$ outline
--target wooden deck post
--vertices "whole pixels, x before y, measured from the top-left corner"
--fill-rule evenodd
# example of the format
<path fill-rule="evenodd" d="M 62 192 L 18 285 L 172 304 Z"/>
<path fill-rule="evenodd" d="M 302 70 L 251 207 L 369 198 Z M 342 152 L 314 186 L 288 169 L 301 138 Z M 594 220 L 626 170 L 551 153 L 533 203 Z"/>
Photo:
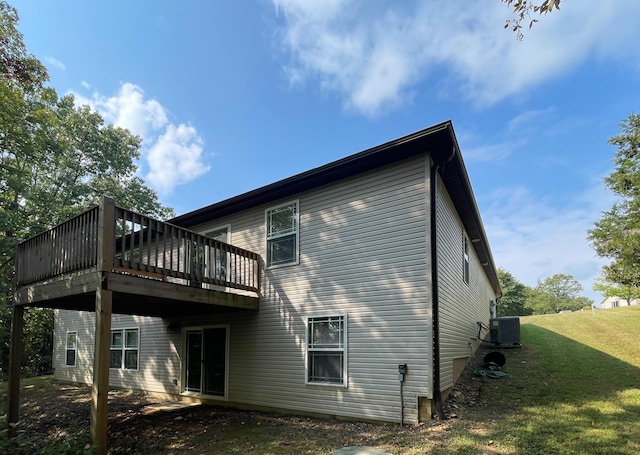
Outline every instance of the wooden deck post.
<path fill-rule="evenodd" d="M 7 415 L 7 425 L 10 435 L 14 434 L 13 428 L 18 421 L 19 413 L 19 395 L 20 383 L 21 363 L 23 347 L 24 306 L 20 305 L 14 305 L 12 316 L 10 350 L 10 364 L 9 369 L 8 392 Z"/>
<path fill-rule="evenodd" d="M 109 383 L 110 350 L 111 336 L 112 291 L 99 289 L 96 292 L 96 321 L 92 394 L 91 419 L 91 436 L 93 444 L 97 446 L 98 454 L 107 454 L 108 393 Z"/>
<path fill-rule="evenodd" d="M 107 450 L 108 397 L 111 333 L 111 321 L 113 292 L 103 288 L 104 283 L 96 290 L 95 313 L 95 338 L 91 417 L 91 435 L 92 441 L 97 447 L 99 455 L 106 455 Z M 102 272 L 103 280 L 106 272 L 110 272 L 113 266 L 115 205 L 113 199 L 103 196 L 100 201 L 98 217 L 98 252 L 97 270 Z"/>
<path fill-rule="evenodd" d="M 100 202 L 98 216 L 98 240 L 97 251 L 98 255 L 97 262 L 97 271 L 110 272 L 113 268 L 114 254 L 115 220 L 115 205 L 114 200 L 102 195 Z"/>

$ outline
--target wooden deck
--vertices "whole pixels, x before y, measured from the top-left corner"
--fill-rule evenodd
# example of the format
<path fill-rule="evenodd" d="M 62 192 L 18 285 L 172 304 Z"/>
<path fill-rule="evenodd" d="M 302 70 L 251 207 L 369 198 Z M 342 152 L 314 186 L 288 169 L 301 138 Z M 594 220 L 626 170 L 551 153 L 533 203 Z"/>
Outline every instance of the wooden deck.
<path fill-rule="evenodd" d="M 260 255 L 178 227 L 118 207 L 109 198 L 103 198 L 100 205 L 70 220 L 19 244 L 16 253 L 15 305 L 94 311 L 96 290 L 113 290 L 113 312 L 167 317 L 182 314 L 204 314 L 214 306 L 250 309 L 258 309 L 260 265 Z"/>
<path fill-rule="evenodd" d="M 18 245 L 15 262 L 14 292 L 8 389 L 7 428 L 11 432 L 18 420 L 20 369 L 23 346 L 24 309 L 28 306 L 95 311 L 95 337 L 91 416 L 91 437 L 99 455 L 107 455 L 107 404 L 111 331 L 111 317 L 113 313 L 135 314 L 165 317 L 176 315 L 200 315 L 221 307 L 257 310 L 259 298 L 260 256 L 256 253 L 238 248 L 168 223 L 163 222 L 117 207 L 112 199 L 103 197 L 99 206 Z"/>

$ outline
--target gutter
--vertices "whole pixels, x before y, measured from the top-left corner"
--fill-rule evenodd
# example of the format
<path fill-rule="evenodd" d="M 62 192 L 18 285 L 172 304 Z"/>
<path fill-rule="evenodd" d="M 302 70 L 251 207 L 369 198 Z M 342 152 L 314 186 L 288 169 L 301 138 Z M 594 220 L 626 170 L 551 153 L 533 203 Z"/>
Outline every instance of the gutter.
<path fill-rule="evenodd" d="M 433 350 L 432 354 L 433 364 L 433 399 L 435 411 L 438 416 L 441 420 L 445 420 L 446 416 L 444 412 L 441 390 L 440 371 L 439 306 L 438 262 L 437 245 L 437 210 L 436 203 L 438 170 L 447 163 L 453 159 L 456 153 L 456 147 L 453 145 L 451 155 L 440 163 L 435 163 L 431 166 L 430 185 L 430 193 L 431 197 L 430 206 L 431 252 L 432 294 L 432 342 Z"/>

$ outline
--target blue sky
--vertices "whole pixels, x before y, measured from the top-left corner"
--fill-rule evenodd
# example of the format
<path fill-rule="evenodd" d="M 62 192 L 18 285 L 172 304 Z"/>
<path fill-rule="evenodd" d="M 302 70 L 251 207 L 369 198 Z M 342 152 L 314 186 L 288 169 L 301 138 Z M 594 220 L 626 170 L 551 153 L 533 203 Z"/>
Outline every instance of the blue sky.
<path fill-rule="evenodd" d="M 366 0 L 230 0 L 177 2 L 161 0 L 90 2 L 75 0 L 13 0 L 28 49 L 48 67 L 52 86 L 61 94 L 70 93 L 101 112 L 106 120 L 129 129 L 144 139 L 138 174 L 159 193 L 161 202 L 181 214 L 273 182 L 449 119 L 453 122 L 496 262 L 528 286 L 557 273 L 571 274 L 584 285 L 584 295 L 598 302 L 602 297 L 591 288 L 602 264 L 586 241 L 586 232 L 614 200 L 601 181 L 611 172 L 614 149 L 606 140 L 619 132 L 619 123 L 640 107 L 640 1 L 563 0 L 561 10 L 543 17 L 519 42 L 503 25 L 510 10 L 497 0 L 370 1 Z"/>

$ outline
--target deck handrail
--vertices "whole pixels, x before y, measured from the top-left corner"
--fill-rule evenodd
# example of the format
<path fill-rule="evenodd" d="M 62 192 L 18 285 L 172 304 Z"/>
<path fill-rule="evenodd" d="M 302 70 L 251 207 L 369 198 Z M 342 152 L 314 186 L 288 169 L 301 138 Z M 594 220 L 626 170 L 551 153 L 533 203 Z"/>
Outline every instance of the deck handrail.
<path fill-rule="evenodd" d="M 63 275 L 86 270 L 124 273 L 205 288 L 221 287 L 248 291 L 259 292 L 259 270 L 260 258 L 258 254 L 191 231 L 117 206 L 111 198 L 102 197 L 99 205 L 17 245 L 15 283 L 17 288 L 56 278 Z"/>

